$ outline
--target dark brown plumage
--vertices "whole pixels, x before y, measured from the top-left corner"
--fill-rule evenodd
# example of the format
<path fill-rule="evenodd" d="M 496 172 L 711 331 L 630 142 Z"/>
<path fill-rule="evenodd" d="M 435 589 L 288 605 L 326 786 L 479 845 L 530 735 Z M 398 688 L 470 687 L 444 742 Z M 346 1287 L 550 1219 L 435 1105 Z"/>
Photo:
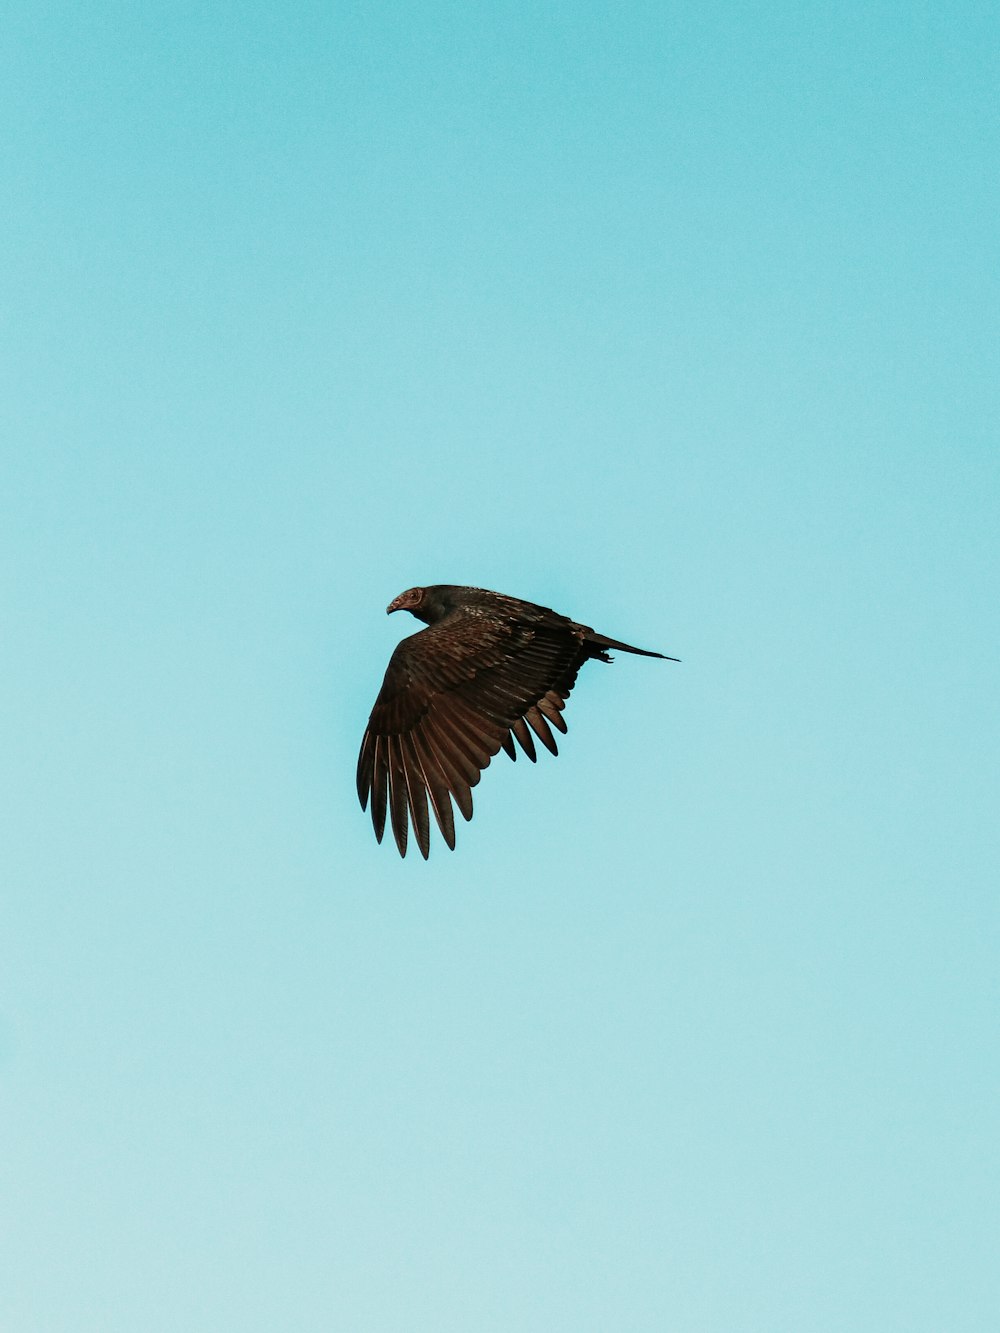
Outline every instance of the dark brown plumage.
<path fill-rule="evenodd" d="M 536 757 L 534 737 L 554 754 L 558 752 L 551 728 L 566 733 L 562 712 L 581 665 L 591 658 L 611 663 L 608 648 L 661 659 L 665 656 L 610 639 L 547 608 L 483 589 L 450 585 L 411 588 L 390 602 L 386 612 L 406 609 L 430 627 L 400 641 L 392 656 L 362 742 L 357 774 L 358 793 L 363 810 L 369 801 L 377 840 L 382 840 L 388 811 L 399 854 L 405 856 L 410 820 L 423 858 L 429 855 L 431 809 L 448 847 L 456 846 L 452 799 L 467 821 L 472 817 L 472 788 L 499 749 L 516 759 L 515 739 L 533 763 Z"/>

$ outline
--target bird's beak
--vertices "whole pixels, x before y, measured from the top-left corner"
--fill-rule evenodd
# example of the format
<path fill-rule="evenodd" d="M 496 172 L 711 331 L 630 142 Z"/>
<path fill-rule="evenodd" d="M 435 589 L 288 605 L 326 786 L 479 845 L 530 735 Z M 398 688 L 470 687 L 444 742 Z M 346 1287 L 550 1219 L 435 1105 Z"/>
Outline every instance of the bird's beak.
<path fill-rule="evenodd" d="M 397 597 L 386 607 L 386 614 L 390 614 L 400 609 L 399 600 Z"/>

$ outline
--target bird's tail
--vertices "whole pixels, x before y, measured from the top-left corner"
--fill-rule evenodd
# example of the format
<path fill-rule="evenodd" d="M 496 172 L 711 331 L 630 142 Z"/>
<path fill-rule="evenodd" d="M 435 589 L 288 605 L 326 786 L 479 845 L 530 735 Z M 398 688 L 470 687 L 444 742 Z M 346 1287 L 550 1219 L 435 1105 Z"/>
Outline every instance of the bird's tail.
<path fill-rule="evenodd" d="M 611 649 L 665 660 L 676 661 L 681 660 L 660 653 L 635 647 L 592 631 L 587 634 L 587 641 L 593 644 L 602 650 Z M 608 660 L 603 650 L 601 655 L 604 660 Z"/>

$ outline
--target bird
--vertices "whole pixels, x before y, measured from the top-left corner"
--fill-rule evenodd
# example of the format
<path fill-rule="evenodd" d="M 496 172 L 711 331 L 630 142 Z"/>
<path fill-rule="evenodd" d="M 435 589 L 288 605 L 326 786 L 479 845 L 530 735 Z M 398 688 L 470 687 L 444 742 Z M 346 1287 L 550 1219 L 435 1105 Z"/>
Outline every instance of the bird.
<path fill-rule="evenodd" d="M 559 753 L 552 730 L 568 731 L 562 713 L 581 666 L 590 659 L 611 663 L 610 649 L 674 662 L 678 660 L 607 637 L 544 606 L 477 587 L 441 584 L 412 587 L 391 600 L 385 612 L 408 611 L 427 626 L 401 641 L 394 650 L 364 734 L 357 769 L 357 791 L 363 811 L 369 804 L 376 838 L 381 844 L 388 814 L 400 857 L 406 855 L 410 822 L 423 859 L 429 858 L 431 810 L 447 847 L 455 850 L 454 802 L 467 822 L 473 814 L 472 789 L 501 747 L 515 761 L 515 740 L 532 763 L 536 761 L 535 738 L 553 754 Z"/>

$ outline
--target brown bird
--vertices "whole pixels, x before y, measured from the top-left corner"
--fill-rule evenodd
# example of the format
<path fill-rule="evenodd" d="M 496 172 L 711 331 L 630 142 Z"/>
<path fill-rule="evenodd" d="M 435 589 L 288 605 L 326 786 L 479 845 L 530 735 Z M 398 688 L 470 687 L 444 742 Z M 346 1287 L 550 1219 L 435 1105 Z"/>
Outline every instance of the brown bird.
<path fill-rule="evenodd" d="M 532 733 L 555 755 L 558 749 L 550 727 L 567 732 L 562 712 L 581 666 L 590 659 L 612 662 L 608 649 L 677 661 L 606 637 L 547 608 L 483 589 L 452 585 L 413 587 L 392 600 L 386 613 L 405 609 L 430 627 L 402 640 L 394 650 L 365 733 L 358 762 L 357 784 L 362 810 L 369 803 L 377 841 L 382 842 L 388 808 L 399 854 L 405 857 L 410 819 L 424 859 L 430 852 L 429 804 L 448 847 L 455 848 L 454 800 L 466 821 L 473 814 L 472 788 L 501 747 L 516 760 L 515 738 L 532 762 L 537 758 Z"/>

